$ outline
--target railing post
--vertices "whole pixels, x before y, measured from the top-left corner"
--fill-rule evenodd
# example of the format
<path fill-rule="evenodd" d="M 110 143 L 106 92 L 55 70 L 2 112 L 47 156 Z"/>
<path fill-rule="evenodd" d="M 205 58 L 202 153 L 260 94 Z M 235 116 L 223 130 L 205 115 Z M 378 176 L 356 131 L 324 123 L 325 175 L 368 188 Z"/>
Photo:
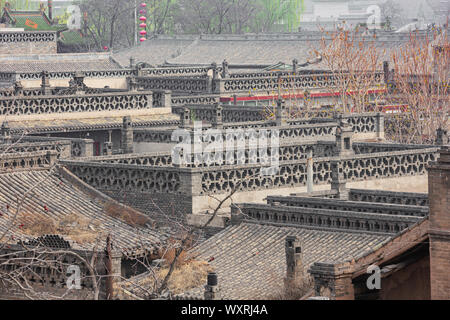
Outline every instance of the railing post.
<path fill-rule="evenodd" d="M 123 124 L 121 132 L 122 136 L 121 142 L 122 144 L 122 153 L 126 154 L 135 152 L 134 151 L 134 147 L 133 126 L 130 115 L 123 118 Z"/>
<path fill-rule="evenodd" d="M 314 175 L 313 164 L 313 150 L 312 148 L 308 148 L 307 153 L 307 191 L 308 193 L 312 193 L 313 191 Z"/>
<path fill-rule="evenodd" d="M 385 137 L 384 126 L 384 114 L 383 114 L 379 112 L 376 115 L 376 128 L 377 138 L 382 139 L 386 138 Z"/>

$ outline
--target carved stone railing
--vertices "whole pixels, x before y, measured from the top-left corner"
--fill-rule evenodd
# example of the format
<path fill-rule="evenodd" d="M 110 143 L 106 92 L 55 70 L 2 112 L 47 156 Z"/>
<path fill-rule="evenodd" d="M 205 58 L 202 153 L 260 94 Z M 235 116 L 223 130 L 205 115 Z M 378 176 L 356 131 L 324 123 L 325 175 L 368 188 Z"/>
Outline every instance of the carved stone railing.
<path fill-rule="evenodd" d="M 57 151 L 51 151 L 41 151 L 29 153 L 15 153 L 11 154 L 7 153 L 0 156 L 0 172 L 21 170 L 24 169 L 47 168 L 54 164 L 56 160 L 58 155 Z"/>
<path fill-rule="evenodd" d="M 111 111 L 132 110 L 144 110 L 152 107 L 152 92 L 129 92 L 125 93 L 114 93 L 91 95 L 48 96 L 30 97 L 7 97 L 0 99 L 0 115 L 20 116 L 31 115 L 38 115 L 58 113 L 67 113 Z"/>
<path fill-rule="evenodd" d="M 70 149 L 63 149 L 64 152 L 62 158 L 67 158 L 74 157 L 72 158 L 81 157 L 86 157 L 93 156 L 93 152 L 94 140 L 89 139 L 73 138 L 46 137 L 38 136 L 28 136 L 30 135 L 19 138 L 23 141 L 36 141 L 36 143 L 46 144 L 50 144 L 55 143 L 63 145 L 68 145 Z"/>
<path fill-rule="evenodd" d="M 307 208 L 262 205 L 258 204 L 239 204 L 238 207 L 232 205 L 232 214 L 242 214 L 249 219 L 253 219 L 263 223 L 282 225 L 296 225 L 304 227 L 319 228 L 337 230 L 357 231 L 367 233 L 376 233 L 395 234 L 423 219 L 422 217 L 377 214 L 371 213 L 363 213 L 347 211 Z"/>
<path fill-rule="evenodd" d="M 426 165 L 438 158 L 438 147 L 419 150 L 397 151 L 386 153 L 380 153 L 357 155 L 341 159 L 337 157 L 319 158 L 314 159 L 313 166 L 313 184 L 331 184 L 331 160 L 339 161 L 339 170 L 345 180 L 350 181 L 361 181 L 375 179 L 422 175 L 426 173 Z M 226 193 L 232 190 L 239 184 L 238 191 L 262 190 L 276 188 L 306 186 L 307 165 L 305 159 L 294 161 L 280 161 L 278 173 L 268 176 L 260 175 L 262 166 L 248 165 L 201 168 L 202 172 L 202 194 Z"/>
<path fill-rule="evenodd" d="M 406 150 L 410 150 L 425 149 L 431 147 L 428 145 L 402 144 L 396 143 L 376 143 L 354 142 L 353 147 L 356 153 L 366 154 L 371 153 L 388 152 L 393 151 Z"/>
<path fill-rule="evenodd" d="M 19 90 L 10 90 L 12 89 L 4 90 L 0 90 L 0 97 L 20 97 L 22 96 L 27 97 L 44 96 L 45 92 L 40 88 L 23 88 Z M 66 95 L 75 95 L 77 90 L 76 88 L 68 87 L 59 87 L 55 88 L 50 88 L 51 95 L 59 95 L 57 96 Z M 111 91 L 111 89 L 93 88 L 88 88 L 84 90 L 84 94 L 100 94 L 108 92 L 126 92 L 126 90 L 116 89 L 118 90 Z"/>
<path fill-rule="evenodd" d="M 309 197 L 287 196 L 267 196 L 267 204 L 271 205 L 275 204 L 285 206 L 308 208 L 323 209 L 344 211 L 363 212 L 375 213 L 391 215 L 413 216 L 422 217 L 427 216 L 429 212 L 428 207 L 424 207 L 412 205 L 401 205 L 385 203 L 381 202 L 377 203 L 358 201 L 338 201 L 331 199 Z"/>
<path fill-rule="evenodd" d="M 349 199 L 353 201 L 365 202 L 378 203 L 386 203 L 402 205 L 422 206 L 424 207 L 429 206 L 428 194 L 417 193 L 401 192 L 396 192 L 377 190 L 351 189 L 349 191 Z"/>
<path fill-rule="evenodd" d="M 0 145 L 0 154 L 26 153 L 30 153 L 49 150 L 57 152 L 59 158 L 71 158 L 71 141 L 56 141 L 52 142 L 50 141 L 48 142 L 38 142 L 18 143 L 6 144 Z"/>
<path fill-rule="evenodd" d="M 148 193 L 178 193 L 182 191 L 183 187 L 190 183 L 186 181 L 182 181 L 182 171 L 178 168 L 141 166 L 142 165 L 109 164 L 94 162 L 62 160 L 61 163 L 82 180 L 88 184 L 99 190 L 106 191 L 130 191 Z"/>
<path fill-rule="evenodd" d="M 0 43 L 6 43 L 29 42 L 56 42 L 57 38 L 56 32 L 52 31 L 31 31 L 33 32 L 28 31 L 0 32 Z"/>
<path fill-rule="evenodd" d="M 161 77 L 166 76 L 170 77 L 175 76 L 201 76 L 206 75 L 211 68 L 211 66 L 203 66 L 201 67 L 173 67 L 151 68 L 147 68 L 141 70 L 143 76 L 154 77 Z"/>
<path fill-rule="evenodd" d="M 280 76 L 284 77 L 298 75 L 305 75 L 322 74 L 326 74 L 324 71 L 320 70 L 317 71 L 313 70 L 299 70 L 295 73 L 295 75 L 293 71 L 267 71 L 251 72 L 247 72 L 231 73 L 228 78 L 237 79 L 243 79 L 247 78 L 251 79 L 255 78 L 276 77 Z"/>
<path fill-rule="evenodd" d="M 282 90 L 297 89 L 317 89 L 335 87 L 338 85 L 339 81 L 338 77 L 328 74 L 313 74 L 311 75 L 289 75 L 281 77 L 281 81 L 276 77 L 273 76 L 257 78 L 237 78 L 221 79 L 215 80 L 214 89 L 214 93 L 237 92 L 262 91 L 277 91 L 280 83 Z M 384 83 L 384 73 L 376 73 L 373 85 L 379 85 Z"/>
<path fill-rule="evenodd" d="M 180 76 L 176 77 L 137 77 L 135 78 L 137 86 L 140 90 L 169 90 L 175 93 L 204 93 L 202 94 L 210 93 L 210 78 L 206 76 L 202 77 L 185 77 Z"/>
<path fill-rule="evenodd" d="M 172 158 L 170 152 L 160 152 L 158 153 L 130 154 L 123 155 L 103 156 L 91 158 L 86 158 L 82 160 L 86 161 L 99 162 L 106 163 L 125 164 L 143 166 L 172 166 Z"/>
<path fill-rule="evenodd" d="M 0 82 L 8 83 L 12 83 L 11 84 L 15 81 L 16 81 L 16 73 L 14 72 L 1 72 L 0 70 Z"/>
<path fill-rule="evenodd" d="M 265 114 L 264 115 L 265 108 L 261 107 L 248 107 L 244 108 L 241 106 L 224 106 L 222 113 L 223 117 L 222 121 L 225 123 L 236 122 L 247 122 L 260 121 L 267 120 Z M 212 122 L 216 113 L 215 106 L 206 104 L 204 105 L 196 105 L 176 106 L 172 107 L 172 112 L 181 115 L 183 112 L 184 108 L 188 108 L 191 112 L 191 118 L 196 121 L 201 121 Z"/>
<path fill-rule="evenodd" d="M 96 78 L 100 79 L 111 78 L 124 78 L 136 75 L 136 71 L 129 69 L 118 69 L 114 70 L 83 70 L 85 78 Z M 75 75 L 76 71 L 51 71 L 47 73 L 49 79 L 72 79 Z M 16 72 L 16 80 L 18 81 L 23 80 L 40 80 L 42 76 L 42 72 Z M 1 70 L 0 73 L 1 76 Z"/>
<path fill-rule="evenodd" d="M 194 105 L 200 104 L 204 104 L 206 105 L 215 103 L 220 101 L 220 96 L 218 95 L 193 95 L 189 96 L 173 96 L 172 99 L 172 106 L 183 106 L 187 104 Z"/>

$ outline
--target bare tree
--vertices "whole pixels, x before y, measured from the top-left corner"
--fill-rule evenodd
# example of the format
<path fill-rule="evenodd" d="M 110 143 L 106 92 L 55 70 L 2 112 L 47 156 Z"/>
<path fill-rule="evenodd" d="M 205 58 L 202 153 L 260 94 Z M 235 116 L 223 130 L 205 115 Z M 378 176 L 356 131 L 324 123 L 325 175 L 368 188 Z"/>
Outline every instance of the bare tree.
<path fill-rule="evenodd" d="M 394 140 L 406 143 L 434 143 L 437 128 L 447 129 L 448 125 L 450 66 L 450 45 L 445 31 L 441 33 L 436 32 L 432 38 L 419 38 L 415 35 L 411 35 L 410 40 L 392 54 L 393 68 L 394 72 L 392 76 L 393 85 L 387 98 L 391 103 L 404 106 L 391 116 L 388 123 L 387 131 Z"/>
<path fill-rule="evenodd" d="M 344 113 L 353 112 L 366 112 L 369 105 L 369 95 L 374 95 L 375 89 L 380 89 L 378 85 L 380 74 L 377 74 L 381 68 L 381 60 L 386 51 L 377 47 L 374 39 L 364 38 L 363 34 L 357 29 L 353 31 L 338 30 L 330 33 L 323 32 L 322 39 L 321 38 L 319 49 L 313 49 L 317 56 L 321 56 L 323 62 L 333 78 L 335 79 L 335 85 L 328 88 L 332 93 L 339 92 L 336 96 L 336 102 Z"/>

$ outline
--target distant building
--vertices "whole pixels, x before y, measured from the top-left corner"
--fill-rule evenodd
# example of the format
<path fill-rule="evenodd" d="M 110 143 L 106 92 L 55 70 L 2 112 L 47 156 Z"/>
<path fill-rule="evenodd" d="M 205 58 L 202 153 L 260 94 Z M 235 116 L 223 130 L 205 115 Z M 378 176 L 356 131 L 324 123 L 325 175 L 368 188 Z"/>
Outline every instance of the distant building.
<path fill-rule="evenodd" d="M 320 27 L 327 29 L 333 29 L 343 24 L 354 27 L 360 24 L 366 24 L 369 18 L 373 13 L 369 10 L 372 5 L 377 5 L 382 1 L 376 0 L 305 0 L 303 14 L 301 15 L 300 30 L 316 30 Z"/>

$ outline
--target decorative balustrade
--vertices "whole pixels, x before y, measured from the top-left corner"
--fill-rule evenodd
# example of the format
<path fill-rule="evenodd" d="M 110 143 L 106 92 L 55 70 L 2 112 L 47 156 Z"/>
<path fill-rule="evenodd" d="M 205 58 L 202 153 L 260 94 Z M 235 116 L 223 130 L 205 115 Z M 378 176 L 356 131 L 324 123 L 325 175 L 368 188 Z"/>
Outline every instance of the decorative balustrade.
<path fill-rule="evenodd" d="M 250 79 L 255 78 L 276 77 L 280 76 L 285 77 L 290 76 L 301 75 L 324 74 L 325 72 L 321 70 L 297 70 L 296 74 L 292 71 L 267 71 L 251 72 L 247 72 L 233 73 L 229 74 L 229 78 L 235 79 L 237 78 L 241 79 L 250 78 Z"/>
<path fill-rule="evenodd" d="M 48 168 L 56 161 L 58 153 L 55 151 L 48 151 L 40 151 L 29 153 L 8 153 L 0 155 L 0 172 L 20 170 L 23 169 Z"/>
<path fill-rule="evenodd" d="M 200 104 L 204 104 L 206 105 L 215 103 L 220 101 L 220 96 L 218 95 L 193 95 L 189 96 L 173 96 L 171 100 L 172 106 L 183 106 L 188 104 L 193 105 Z"/>
<path fill-rule="evenodd" d="M 64 160 L 60 162 L 66 166 L 69 170 L 86 183 L 94 187 L 99 190 L 116 191 L 132 190 L 136 192 L 151 193 L 179 193 L 182 187 L 181 176 L 181 171 L 177 168 L 140 166 L 136 165 L 112 164 L 93 162 L 85 162 Z"/>
<path fill-rule="evenodd" d="M 344 202 L 331 199 L 310 197 L 304 196 L 300 197 L 296 196 L 267 196 L 267 204 L 272 205 L 278 204 L 284 206 L 288 206 L 306 208 L 324 209 L 333 210 L 359 212 L 365 212 L 392 215 L 412 216 L 423 217 L 427 216 L 429 212 L 428 207 L 409 205 L 401 205 L 378 202 L 380 203 L 375 203 L 359 201 L 346 201 Z"/>
<path fill-rule="evenodd" d="M 58 158 L 71 158 L 71 145 L 70 141 L 56 141 L 52 142 L 48 142 L 14 143 L 0 145 L 0 154 L 26 153 L 30 153 L 42 151 L 47 151 L 49 150 L 57 152 Z"/>
<path fill-rule="evenodd" d="M 189 77 L 179 76 L 177 77 L 135 77 L 137 88 L 145 90 L 169 90 L 175 93 L 210 93 L 210 80 L 208 76 L 200 77 Z"/>
<path fill-rule="evenodd" d="M 207 66 L 203 67 L 173 67 L 151 68 L 147 68 L 141 70 L 143 76 L 157 77 L 170 76 L 201 76 L 206 75 L 211 68 L 211 66 Z M 223 69 L 218 67 L 219 72 Z"/>
<path fill-rule="evenodd" d="M 44 145 L 48 144 L 50 145 L 55 143 L 62 145 L 68 145 L 68 148 L 63 149 L 61 158 L 80 157 L 88 157 L 93 155 L 93 149 L 94 141 L 90 139 L 70 138 L 51 137 L 33 136 L 25 136 L 19 138 L 24 141 L 30 141 L 43 144 Z M 17 136 L 16 139 L 19 139 Z"/>
<path fill-rule="evenodd" d="M 294 225 L 299 225 L 303 227 L 308 227 L 339 230 L 352 230 L 352 231 L 395 234 L 405 229 L 423 219 L 422 217 L 391 215 L 368 213 L 361 213 L 348 211 L 344 211 L 321 209 L 263 205 L 255 204 L 239 204 L 238 208 L 232 205 L 232 214 L 243 214 L 247 219 L 251 219 L 271 224 Z"/>
<path fill-rule="evenodd" d="M 171 153 L 162 153 L 155 153 L 133 154 L 120 155 L 108 156 L 103 156 L 91 158 L 84 159 L 82 160 L 89 161 L 106 163 L 125 164 L 143 166 L 159 166 L 163 167 L 172 165 L 172 160 Z"/>
<path fill-rule="evenodd" d="M 276 91 L 279 87 L 283 90 L 296 89 L 315 89 L 336 87 L 340 81 L 338 77 L 328 74 L 313 74 L 311 75 L 293 75 L 281 76 L 281 81 L 276 77 L 272 77 L 268 76 L 259 78 L 231 78 L 218 80 L 216 81 L 223 82 L 219 85 L 216 84 L 216 89 L 220 92 L 238 92 L 261 91 L 267 92 L 268 91 Z M 374 85 L 379 85 L 384 83 L 384 73 L 375 73 Z"/>
<path fill-rule="evenodd" d="M 117 69 L 115 70 L 89 70 L 83 71 L 85 78 L 97 78 L 101 79 L 110 78 L 124 78 L 136 75 L 136 71 L 129 69 Z M 49 79 L 72 79 L 75 75 L 76 71 L 51 71 L 47 73 Z M 18 81 L 23 80 L 40 80 L 42 76 L 42 72 L 16 72 L 16 80 Z"/>
<path fill-rule="evenodd" d="M 37 115 L 59 113 L 97 112 L 102 111 L 140 110 L 151 108 L 153 103 L 152 96 L 152 92 L 128 92 L 126 93 L 90 94 L 83 95 L 55 96 L 21 97 L 7 97 L 0 99 L 0 115 L 20 116 L 29 115 Z"/>
<path fill-rule="evenodd" d="M 346 158 L 331 157 L 314 159 L 313 166 L 313 184 L 331 184 L 331 160 L 339 160 L 339 170 L 345 180 L 349 181 L 356 181 L 417 175 L 422 175 L 426 173 L 426 167 L 430 162 L 435 161 L 438 155 L 438 147 L 419 150 L 395 151 L 388 153 L 380 153 L 357 155 Z M 280 161 L 278 171 L 269 176 L 261 175 L 262 166 L 248 165 L 216 167 L 208 167 L 202 168 L 202 194 L 210 194 L 230 192 L 237 186 L 239 191 L 245 191 L 262 190 L 276 188 L 305 186 L 307 178 L 307 165 L 305 159 L 293 161 Z"/>
<path fill-rule="evenodd" d="M 0 43 L 6 43 L 29 42 L 56 42 L 57 38 L 56 32 L 52 31 L 32 31 L 34 32 L 26 31 L 13 31 L 3 32 L 2 33 L 0 29 Z"/>
<path fill-rule="evenodd" d="M 400 192 L 396 192 L 376 190 L 350 189 L 349 192 L 349 200 L 354 201 L 366 202 L 377 203 L 386 203 L 402 205 L 425 206 L 429 206 L 428 194 L 416 193 Z"/>

